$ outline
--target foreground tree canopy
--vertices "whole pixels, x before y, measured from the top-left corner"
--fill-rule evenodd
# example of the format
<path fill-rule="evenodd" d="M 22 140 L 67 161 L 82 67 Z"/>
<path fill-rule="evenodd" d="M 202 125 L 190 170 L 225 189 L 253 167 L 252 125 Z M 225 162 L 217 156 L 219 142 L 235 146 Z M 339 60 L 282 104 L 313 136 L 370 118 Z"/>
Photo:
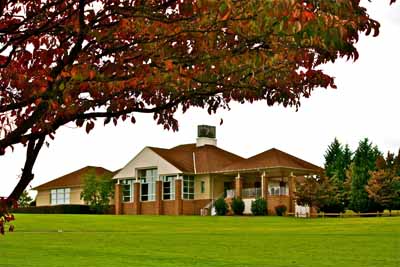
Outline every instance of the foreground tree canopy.
<path fill-rule="evenodd" d="M 335 88 L 334 79 L 317 68 L 322 64 L 334 61 L 340 57 L 357 60 L 358 54 L 355 45 L 361 33 L 378 35 L 379 23 L 371 18 L 357 0 L 336 1 L 316 0 L 272 0 L 268 1 L 250 0 L 167 0 L 135 1 L 113 0 L 81 0 L 77 1 L 61 0 L 27 0 L 13 1 L 1 0 L 0 5 L 0 154 L 4 154 L 8 148 L 18 143 L 27 144 L 27 158 L 20 182 L 10 197 L 18 198 L 33 177 L 32 168 L 39 152 L 47 136 L 53 138 L 57 128 L 71 121 L 89 131 L 94 127 L 96 119 L 104 118 L 104 125 L 112 121 L 115 125 L 118 119 L 135 121 L 135 112 L 153 113 L 155 120 L 166 128 L 176 130 L 179 126 L 173 116 L 179 106 L 184 111 L 193 106 L 207 108 L 210 113 L 227 106 L 230 101 L 247 102 L 265 100 L 268 105 L 278 104 L 299 107 L 301 97 L 309 97 L 314 87 Z"/>

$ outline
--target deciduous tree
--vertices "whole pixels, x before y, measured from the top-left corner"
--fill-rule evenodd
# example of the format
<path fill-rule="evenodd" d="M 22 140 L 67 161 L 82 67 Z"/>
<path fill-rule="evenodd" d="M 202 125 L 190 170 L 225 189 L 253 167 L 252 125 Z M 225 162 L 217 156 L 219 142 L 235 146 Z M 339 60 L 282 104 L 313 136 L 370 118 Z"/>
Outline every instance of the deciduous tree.
<path fill-rule="evenodd" d="M 381 160 L 380 164 L 381 168 L 379 170 L 371 172 L 371 177 L 366 188 L 369 198 L 376 202 L 384 208 L 390 211 L 396 209 L 400 209 L 400 177 L 399 173 L 400 169 L 400 150 L 399 153 L 395 158 L 393 153 L 388 153 L 386 159 Z"/>
<path fill-rule="evenodd" d="M 325 176 L 319 177 L 307 177 L 303 183 L 298 183 L 296 187 L 297 189 L 295 193 L 296 195 L 296 202 L 301 205 L 307 205 L 316 208 L 320 211 L 325 212 L 331 212 L 338 213 L 344 211 L 344 205 L 342 201 L 342 192 L 338 188 L 329 178 Z"/>
<path fill-rule="evenodd" d="M 166 128 L 176 130 L 179 126 L 173 115 L 180 106 L 184 111 L 193 106 L 206 108 L 211 113 L 220 108 L 227 108 L 230 101 L 247 102 L 265 100 L 268 105 L 278 104 L 299 107 L 301 98 L 310 96 L 314 88 L 335 88 L 334 79 L 320 69 L 321 64 L 334 61 L 340 57 L 357 60 L 358 54 L 355 44 L 361 33 L 378 35 L 379 23 L 371 18 L 358 0 L 340 1 L 310 0 L 273 0 L 269 1 L 249 0 L 160 0 L 138 1 L 116 0 L 27 0 L 13 1 L 1 0 L 0 5 L 0 154 L 4 154 L 7 148 L 20 143 L 27 145 L 27 157 L 21 178 L 10 198 L 18 199 L 33 177 L 32 169 L 38 154 L 47 137 L 54 138 L 58 127 L 71 122 L 90 131 L 100 119 L 106 124 L 128 119 L 134 124 L 136 112 L 152 113 L 155 120 Z"/>
<path fill-rule="evenodd" d="M 81 198 L 89 205 L 91 209 L 97 213 L 105 213 L 109 208 L 110 199 L 114 196 L 114 184 L 109 175 L 97 176 L 95 172 L 91 172 L 84 176 L 84 185 L 83 190 L 81 193 Z"/>
<path fill-rule="evenodd" d="M 31 202 L 34 200 L 29 196 L 29 194 L 25 189 L 18 200 L 18 206 L 21 207 L 29 207 Z"/>

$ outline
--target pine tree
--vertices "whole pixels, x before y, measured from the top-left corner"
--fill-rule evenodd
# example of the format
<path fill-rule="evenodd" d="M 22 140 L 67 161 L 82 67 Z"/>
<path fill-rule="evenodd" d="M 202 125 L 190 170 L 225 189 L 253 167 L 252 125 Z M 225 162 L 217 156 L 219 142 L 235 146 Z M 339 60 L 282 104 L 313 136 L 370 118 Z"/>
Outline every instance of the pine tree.
<path fill-rule="evenodd" d="M 349 168 L 352 161 L 352 158 L 353 154 L 348 145 L 349 144 L 346 144 L 343 152 L 343 160 L 346 171 Z M 345 176 L 346 178 L 346 173 Z"/>
<path fill-rule="evenodd" d="M 352 160 L 352 153 L 347 143 L 344 148 L 336 137 L 333 142 L 329 146 L 325 154 L 325 173 L 328 178 L 327 183 L 330 183 L 332 188 L 336 190 L 335 194 L 329 194 L 334 197 L 328 201 L 329 203 L 327 206 L 329 210 L 343 211 L 348 205 L 348 195 L 345 189 L 344 183 L 347 177 L 347 172 Z"/>
<path fill-rule="evenodd" d="M 353 162 L 351 166 L 351 181 L 350 204 L 350 208 L 354 211 L 359 212 L 363 212 L 376 211 L 380 209 L 379 205 L 369 198 L 367 192 L 365 188 L 370 178 L 370 172 L 376 170 L 376 162 L 378 158 L 381 154 L 376 146 L 374 147 L 367 137 L 359 142 L 359 146 L 355 152 Z"/>
<path fill-rule="evenodd" d="M 343 156 L 343 153 L 342 146 L 336 137 L 333 142 L 329 145 L 327 150 L 324 156 L 325 160 L 325 172 L 327 177 L 331 178 L 336 174 L 338 165 L 338 162 L 342 160 Z"/>

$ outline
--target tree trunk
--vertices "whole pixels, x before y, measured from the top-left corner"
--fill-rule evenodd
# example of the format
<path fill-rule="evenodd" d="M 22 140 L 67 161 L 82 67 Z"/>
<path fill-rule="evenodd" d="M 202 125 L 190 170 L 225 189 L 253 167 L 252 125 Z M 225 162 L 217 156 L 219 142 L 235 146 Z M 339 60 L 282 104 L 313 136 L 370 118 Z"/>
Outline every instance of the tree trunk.
<path fill-rule="evenodd" d="M 32 170 L 38 155 L 43 145 L 45 139 L 44 135 L 37 140 L 28 141 L 27 154 L 24 166 L 21 177 L 18 183 L 11 194 L 9 195 L 8 200 L 10 206 L 14 202 L 18 200 L 22 194 L 34 177 Z"/>

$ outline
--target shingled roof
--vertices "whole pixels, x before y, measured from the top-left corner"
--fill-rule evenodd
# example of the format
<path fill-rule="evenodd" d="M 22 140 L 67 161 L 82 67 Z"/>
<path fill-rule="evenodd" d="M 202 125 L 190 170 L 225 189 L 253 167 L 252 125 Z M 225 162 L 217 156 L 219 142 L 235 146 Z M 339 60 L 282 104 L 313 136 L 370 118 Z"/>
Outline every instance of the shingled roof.
<path fill-rule="evenodd" d="M 234 154 L 212 145 L 206 145 L 198 147 L 194 144 L 187 144 L 174 147 L 170 149 L 166 149 L 153 147 L 148 147 L 167 161 L 183 172 L 192 173 L 210 173 L 218 171 L 235 162 L 243 160 L 243 158 Z"/>
<path fill-rule="evenodd" d="M 235 171 L 246 170 L 261 169 L 274 168 L 281 167 L 279 168 L 298 169 L 315 171 L 319 172 L 323 170 L 321 167 L 315 165 L 291 155 L 275 148 L 271 149 L 244 160 L 238 161 L 230 165 L 223 168 L 223 172 Z"/>
<path fill-rule="evenodd" d="M 83 185 L 85 175 L 93 171 L 94 171 L 96 175 L 100 176 L 105 175 L 110 175 L 110 177 L 115 173 L 101 167 L 90 166 L 86 166 L 88 167 L 85 167 L 65 175 L 33 188 L 33 190 L 42 190 L 54 188 L 68 187 L 72 187 L 79 186 Z"/>

